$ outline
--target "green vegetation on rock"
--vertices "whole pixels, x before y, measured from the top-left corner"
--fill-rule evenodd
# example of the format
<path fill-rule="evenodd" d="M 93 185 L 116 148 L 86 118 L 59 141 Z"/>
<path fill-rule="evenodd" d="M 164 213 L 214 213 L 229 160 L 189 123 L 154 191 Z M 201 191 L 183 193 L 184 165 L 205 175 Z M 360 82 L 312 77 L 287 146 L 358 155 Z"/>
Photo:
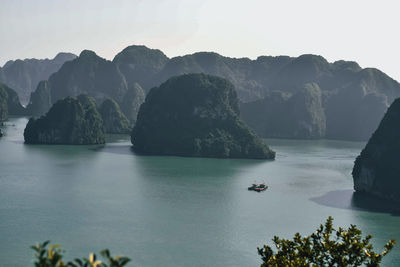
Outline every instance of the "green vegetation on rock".
<path fill-rule="evenodd" d="M 105 142 L 103 124 L 101 116 L 98 112 L 94 98 L 82 95 L 77 98 L 69 97 L 59 100 L 52 106 L 47 114 L 37 119 L 31 118 L 26 127 L 24 133 L 25 143 L 32 144 L 71 144 L 75 145 L 92 144 L 101 144 Z"/>
<path fill-rule="evenodd" d="M 110 99 L 106 99 L 100 106 L 99 111 L 103 119 L 104 127 L 106 133 L 115 134 L 130 134 L 132 129 L 131 123 L 121 111 L 119 106 L 114 100 Z"/>
<path fill-rule="evenodd" d="M 397 98 L 387 111 L 379 126 L 370 139 L 365 147 L 357 158 L 352 173 L 354 181 L 354 189 L 358 192 L 365 193 L 393 201 L 400 202 L 400 163 L 398 155 L 400 147 L 400 98 Z"/>
<path fill-rule="evenodd" d="M 134 150 L 139 153 L 150 154 L 166 155 L 237 158 L 273 159 L 275 154 L 254 132 L 247 127 L 239 117 L 239 109 L 238 100 L 233 85 L 228 81 L 219 77 L 202 74 L 187 74 L 171 78 L 159 87 L 151 89 L 140 109 L 137 121 L 132 133 L 132 142 Z"/>

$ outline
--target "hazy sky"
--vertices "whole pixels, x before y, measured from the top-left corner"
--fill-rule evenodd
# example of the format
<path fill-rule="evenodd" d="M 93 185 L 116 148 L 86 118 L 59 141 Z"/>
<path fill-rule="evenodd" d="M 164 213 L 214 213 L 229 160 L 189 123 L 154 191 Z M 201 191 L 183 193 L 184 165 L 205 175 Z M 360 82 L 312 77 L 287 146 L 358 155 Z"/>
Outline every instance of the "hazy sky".
<path fill-rule="evenodd" d="M 52 58 L 60 51 L 72 52 L 78 54 L 84 49 L 94 50 L 97 54 L 110 60 L 117 53 L 130 44 L 143 44 L 151 48 L 161 49 L 169 57 L 201 51 L 214 51 L 226 56 L 255 58 L 260 55 L 285 55 L 296 56 L 306 53 L 319 54 L 331 61 L 340 59 L 355 60 L 363 67 L 377 67 L 400 82 L 400 14 L 400 1 L 396 0 L 270 0 L 111 0 L 0 0 L 0 66 L 10 59 L 25 58 Z"/>

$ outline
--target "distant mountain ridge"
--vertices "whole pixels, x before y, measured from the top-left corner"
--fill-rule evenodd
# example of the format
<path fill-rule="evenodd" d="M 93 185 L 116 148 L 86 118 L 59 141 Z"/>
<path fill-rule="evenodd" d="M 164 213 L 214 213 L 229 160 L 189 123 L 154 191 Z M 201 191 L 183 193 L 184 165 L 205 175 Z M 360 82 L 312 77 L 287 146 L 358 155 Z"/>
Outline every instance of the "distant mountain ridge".
<path fill-rule="evenodd" d="M 6 84 L 17 92 L 22 103 L 25 104 L 29 101 L 30 93 L 34 91 L 40 81 L 48 79 L 51 74 L 59 70 L 62 65 L 67 61 L 74 59 L 77 55 L 62 52 L 57 54 L 53 59 L 23 59 L 11 60 L 5 63 L 5 64 L 0 70 L 0 82 Z"/>
<path fill-rule="evenodd" d="M 60 70 L 52 75 L 48 81 L 48 90 L 39 85 L 41 96 L 36 91 L 32 96 L 30 106 L 43 106 L 38 100 L 43 99 L 52 103 L 65 96 L 76 96 L 83 93 L 93 96 L 98 103 L 107 98 L 112 98 L 120 105 L 122 110 L 131 121 L 135 121 L 138 107 L 144 100 L 143 91 L 147 92 L 152 88 L 158 86 L 171 77 L 191 73 L 203 73 L 218 76 L 229 80 L 234 86 L 240 101 L 242 118 L 262 137 L 307 138 L 324 138 L 350 140 L 367 140 L 376 128 L 388 106 L 400 95 L 400 84 L 379 70 L 371 68 L 362 69 L 356 62 L 342 60 L 331 63 L 321 56 L 308 54 L 297 57 L 279 56 L 261 56 L 254 60 L 247 58 L 230 58 L 211 52 L 201 52 L 188 55 L 169 58 L 161 51 L 143 46 L 132 45 L 117 54 L 112 61 L 104 60 L 91 51 L 86 50 L 77 58 L 64 64 Z M 284 127 L 279 130 L 268 124 L 273 116 L 278 123 L 281 118 L 294 123 L 296 127 Z M 291 101 L 278 101 L 271 107 L 265 107 L 273 96 L 272 91 L 286 96 Z M 127 94 L 129 87 L 134 87 L 135 91 Z M 44 92 L 49 92 L 51 96 L 46 96 Z M 296 103 L 292 108 L 291 102 Z M 142 97 L 136 100 L 137 95 Z"/>
<path fill-rule="evenodd" d="M 89 50 L 85 50 L 80 53 L 79 57 L 67 62 L 56 72 L 51 75 L 48 80 L 40 82 L 36 91 L 32 93 L 30 101 L 27 108 L 32 115 L 37 116 L 43 115 L 53 103 L 68 96 L 75 97 L 82 94 L 86 94 L 94 98 L 99 106 L 105 100 L 110 98 L 117 102 L 124 114 L 133 122 L 134 122 L 141 103 L 144 101 L 145 93 L 141 86 L 136 83 L 128 84 L 124 76 L 119 69 L 117 65 L 110 61 L 100 57 L 94 52 Z"/>

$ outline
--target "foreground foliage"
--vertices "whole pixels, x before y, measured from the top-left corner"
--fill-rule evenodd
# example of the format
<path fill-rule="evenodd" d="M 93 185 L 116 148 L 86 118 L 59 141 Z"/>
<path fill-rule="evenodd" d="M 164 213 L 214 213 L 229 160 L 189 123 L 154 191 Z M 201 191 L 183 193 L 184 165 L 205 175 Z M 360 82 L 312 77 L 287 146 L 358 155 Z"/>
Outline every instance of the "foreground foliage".
<path fill-rule="evenodd" d="M 49 245 L 50 241 L 45 241 L 44 243 L 35 245 L 31 247 L 35 252 L 35 259 L 34 263 L 36 267 L 96 267 L 121 267 L 126 265 L 130 260 L 129 258 L 120 256 L 112 257 L 110 253 L 107 249 L 100 252 L 105 262 L 98 260 L 96 254 L 90 254 L 88 258 L 77 258 L 72 261 L 66 262 L 65 263 L 62 259 L 65 251 L 58 245 Z"/>
<path fill-rule="evenodd" d="M 362 239 L 362 231 L 358 229 L 355 225 L 351 225 L 347 230 L 340 227 L 337 230 L 333 228 L 333 218 L 329 217 L 324 225 L 321 224 L 319 228 L 312 235 L 303 237 L 297 232 L 292 240 L 282 239 L 276 236 L 272 239 L 278 252 L 274 252 L 271 247 L 266 245 L 262 248 L 257 248 L 263 262 L 260 266 L 356 266 L 364 265 L 369 266 L 380 266 L 383 257 L 394 247 L 395 241 L 391 240 L 384 246 L 384 250 L 380 253 L 373 252 L 373 246 L 370 242 L 372 236 L 368 235 Z"/>

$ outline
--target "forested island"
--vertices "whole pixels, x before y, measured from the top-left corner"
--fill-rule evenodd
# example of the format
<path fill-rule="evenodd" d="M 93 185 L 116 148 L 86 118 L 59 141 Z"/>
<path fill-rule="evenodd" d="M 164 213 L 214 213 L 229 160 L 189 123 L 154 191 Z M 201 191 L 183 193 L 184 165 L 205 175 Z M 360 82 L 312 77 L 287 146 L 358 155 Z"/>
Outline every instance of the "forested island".
<path fill-rule="evenodd" d="M 140 109 L 137 121 L 132 133 L 132 142 L 134 150 L 139 153 L 161 155 L 193 156 L 227 158 L 273 159 L 275 154 L 239 117 L 240 112 L 238 101 L 234 87 L 228 80 L 205 74 L 187 74 L 171 78 L 160 86 L 151 89 Z"/>

